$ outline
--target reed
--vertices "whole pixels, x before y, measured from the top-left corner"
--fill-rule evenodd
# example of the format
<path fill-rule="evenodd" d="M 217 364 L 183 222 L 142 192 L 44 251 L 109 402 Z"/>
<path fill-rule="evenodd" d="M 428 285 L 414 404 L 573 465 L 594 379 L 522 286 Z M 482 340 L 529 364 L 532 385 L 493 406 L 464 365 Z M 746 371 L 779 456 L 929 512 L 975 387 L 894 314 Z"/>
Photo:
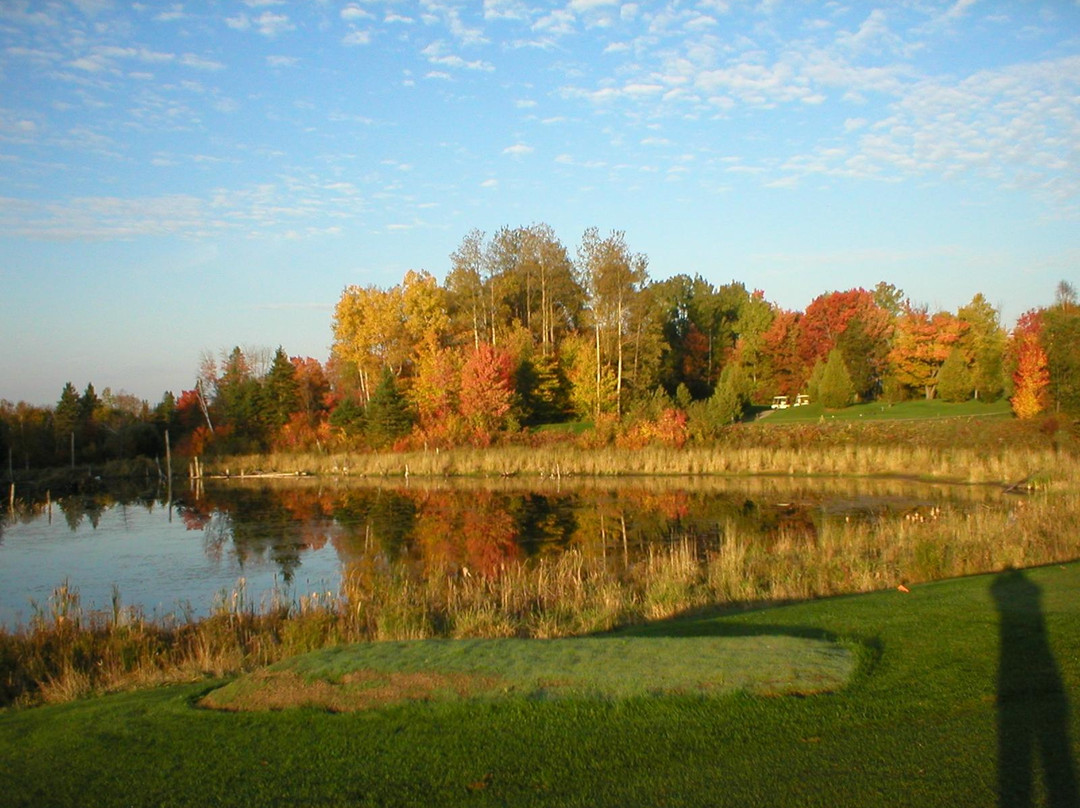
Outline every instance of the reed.
<path fill-rule="evenodd" d="M 987 420 L 960 424 L 936 422 L 882 422 L 776 426 L 739 425 L 714 443 L 676 448 L 658 444 L 636 449 L 586 445 L 571 441 L 552 443 L 510 442 L 482 449 L 468 447 L 400 452 L 358 452 L 339 454 L 275 454 L 213 458 L 206 461 L 207 474 L 234 476 L 271 473 L 350 477 L 403 477 L 506 476 L 547 477 L 642 475 L 727 475 L 772 474 L 827 476 L 902 475 L 967 482 L 1011 484 L 1023 480 L 1069 480 L 1080 475 L 1080 443 L 1071 430 L 1005 420 Z"/>
<path fill-rule="evenodd" d="M 588 634 L 701 609 L 812 598 L 918 584 L 930 580 L 1073 560 L 1080 557 L 1080 492 L 1069 490 L 1011 497 L 1009 507 L 943 511 L 936 509 L 860 519 L 826 516 L 813 531 L 782 529 L 770 538 L 744 536 L 732 522 L 724 525 L 720 543 L 704 547 L 688 536 L 631 562 L 584 545 L 530 562 L 509 563 L 486 575 L 450 568 L 422 568 L 376 560 L 355 563 L 347 569 L 340 592 L 314 592 L 292 601 L 257 606 L 247 597 L 243 581 L 222 596 L 207 619 L 149 620 L 114 596 L 111 609 L 95 614 L 82 609 L 77 591 L 62 583 L 24 628 L 0 631 L 0 703 L 64 701 L 91 693 L 232 674 L 295 654 L 349 642 L 436 637 L 555 637 Z"/>

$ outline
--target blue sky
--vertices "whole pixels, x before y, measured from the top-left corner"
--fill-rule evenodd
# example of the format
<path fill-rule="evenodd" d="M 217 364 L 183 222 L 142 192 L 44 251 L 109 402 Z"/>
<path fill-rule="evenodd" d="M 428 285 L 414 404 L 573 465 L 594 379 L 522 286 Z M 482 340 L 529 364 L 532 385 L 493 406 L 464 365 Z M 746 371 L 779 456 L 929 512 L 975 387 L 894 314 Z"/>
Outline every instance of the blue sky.
<path fill-rule="evenodd" d="M 954 310 L 981 291 L 1011 326 L 1022 310 L 1051 302 L 1058 280 L 1080 280 L 1080 3 L 1019 2 L 695 2 L 373 0 L 352 2 L 129 3 L 83 0 L 70 3 L 3 0 L 0 20 L 0 398 L 54 404 L 65 382 L 131 392 L 152 402 L 192 386 L 201 353 L 253 345 L 326 359 L 334 304 L 347 284 L 393 286 L 410 267 L 445 277 L 451 253 L 469 230 L 548 222 L 573 253 L 586 226 L 624 230 L 631 249 L 649 255 L 652 278 L 697 272 L 717 284 L 738 280 L 785 307 L 802 309 L 820 293 L 889 281 L 918 303 Z"/>

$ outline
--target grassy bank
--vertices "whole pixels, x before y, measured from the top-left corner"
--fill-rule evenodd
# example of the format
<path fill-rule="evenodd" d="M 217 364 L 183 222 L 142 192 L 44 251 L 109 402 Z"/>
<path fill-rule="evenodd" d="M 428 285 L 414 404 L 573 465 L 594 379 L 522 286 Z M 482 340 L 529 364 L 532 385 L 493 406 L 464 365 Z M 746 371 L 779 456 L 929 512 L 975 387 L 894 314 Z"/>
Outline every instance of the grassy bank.
<path fill-rule="evenodd" d="M 747 474 L 827 475 L 901 475 L 979 483 L 1011 483 L 1034 476 L 1068 481 L 1080 477 L 1080 442 L 1070 425 L 1053 420 L 1035 423 L 1006 419 L 960 418 L 921 420 L 770 424 L 769 420 L 733 427 L 714 443 L 678 448 L 654 444 L 637 450 L 563 440 L 557 442 L 509 443 L 480 449 L 464 448 L 425 451 L 333 454 L 277 454 L 205 459 L 206 473 L 237 475 L 260 472 L 303 473 L 331 476 L 450 476 L 471 475 L 543 477 L 564 476 Z"/>
<path fill-rule="evenodd" d="M 689 805 L 910 805 L 1075 804 L 1075 761 L 1080 753 L 1080 716 L 1069 695 L 1080 692 L 1080 565 L 916 585 L 909 593 L 890 591 L 641 625 L 618 636 L 674 640 L 841 635 L 869 650 L 871 655 L 850 686 L 829 696 L 789 697 L 670 695 L 617 698 L 456 700 L 410 703 L 344 715 L 309 709 L 226 714 L 194 707 L 216 682 L 164 688 L 34 709 L 0 712 L 0 768 L 5 772 L 3 802 L 8 806 L 257 805 Z"/>
<path fill-rule="evenodd" d="M 1025 496 L 1004 495 L 1006 506 L 877 514 L 867 518 L 823 517 L 811 533 L 796 524 L 767 536 L 745 535 L 735 523 L 725 523 L 719 543 L 703 546 L 685 538 L 627 563 L 617 550 L 593 543 L 529 562 L 499 563 L 487 575 L 433 565 L 391 564 L 379 555 L 361 557 L 347 565 L 342 592 L 311 593 L 294 601 L 265 605 L 250 603 L 242 590 L 223 600 L 206 620 L 168 624 L 152 621 L 123 606 L 118 593 L 112 610 L 88 615 L 80 606 L 78 593 L 61 586 L 24 629 L 0 632 L 0 700 L 63 701 L 96 692 L 224 675 L 261 666 L 292 655 L 348 642 L 431 638 L 522 637 L 552 638 L 594 633 L 721 605 L 792 600 L 875 590 L 988 571 L 1071 560 L 1080 557 L 1080 491 L 1062 490 Z"/>
<path fill-rule="evenodd" d="M 952 419 L 999 419 L 1010 420 L 1014 418 L 1009 402 L 1005 399 L 987 403 L 974 400 L 962 403 L 949 403 L 936 399 L 906 401 L 893 404 L 879 401 L 853 405 L 837 410 L 828 410 L 819 403 L 798 407 L 766 411 L 769 424 L 774 425 L 814 422 L 876 421 L 918 421 Z"/>

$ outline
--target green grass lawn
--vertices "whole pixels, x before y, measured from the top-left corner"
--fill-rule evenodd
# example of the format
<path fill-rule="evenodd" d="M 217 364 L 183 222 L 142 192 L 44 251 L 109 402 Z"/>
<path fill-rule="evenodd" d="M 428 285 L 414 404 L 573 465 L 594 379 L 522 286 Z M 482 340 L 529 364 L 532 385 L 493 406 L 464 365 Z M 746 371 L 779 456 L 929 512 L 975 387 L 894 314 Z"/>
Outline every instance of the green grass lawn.
<path fill-rule="evenodd" d="M 657 641 L 654 651 L 627 662 L 645 682 L 665 676 L 665 666 L 691 667 L 678 648 L 697 655 L 703 643 L 754 641 L 741 650 L 750 656 L 770 639 L 795 638 L 859 648 L 860 666 L 847 687 L 826 696 L 676 693 L 579 693 L 547 700 L 533 694 L 407 702 L 346 714 L 308 708 L 266 712 L 224 712 L 197 708 L 196 702 L 220 682 L 120 694 L 70 704 L 0 712 L 0 804 L 5 806 L 360 805 L 632 805 L 958 806 L 1076 804 L 1075 766 L 1080 748 L 1080 711 L 1066 701 L 1080 693 L 1080 563 L 1007 574 L 946 581 L 913 588 L 651 624 L 617 633 L 625 657 L 632 640 Z M 350 651 L 308 658 L 299 668 L 324 677 L 375 664 Z M 584 658 L 605 653 L 592 637 L 580 650 Z M 500 650 L 513 661 L 524 653 L 508 645 Z M 573 643 L 546 646 L 573 655 Z M 1034 779 L 1034 797 L 1026 799 L 1027 780 Z"/>
<path fill-rule="evenodd" d="M 761 410 L 767 414 L 763 423 L 780 424 L 824 421 L 863 420 L 914 420 L 962 417 L 1012 417 L 1011 406 L 1006 398 L 990 403 L 975 401 L 953 404 L 937 400 L 919 400 L 890 404 L 883 402 L 872 402 L 854 405 L 838 410 L 827 410 L 819 403 L 779 410 Z"/>
<path fill-rule="evenodd" d="M 653 695 L 689 694 L 712 695 L 739 691 L 764 695 L 809 694 L 835 691 L 847 684 L 856 667 L 860 653 L 824 638 L 764 634 L 726 637 L 720 642 L 713 636 L 689 637 L 608 636 L 542 640 L 505 638 L 456 640 L 440 639 L 359 644 L 305 654 L 239 678 L 207 696 L 203 704 L 223 709 L 265 709 L 300 705 L 325 707 L 337 711 L 377 707 L 420 699 L 622 699 Z"/>

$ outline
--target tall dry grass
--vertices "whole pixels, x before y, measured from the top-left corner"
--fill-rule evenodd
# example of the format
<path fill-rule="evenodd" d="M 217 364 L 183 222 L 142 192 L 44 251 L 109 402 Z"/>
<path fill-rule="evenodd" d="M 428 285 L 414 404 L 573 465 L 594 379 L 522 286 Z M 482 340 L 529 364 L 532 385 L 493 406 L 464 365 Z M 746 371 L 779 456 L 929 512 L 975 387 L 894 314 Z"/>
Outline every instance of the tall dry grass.
<path fill-rule="evenodd" d="M 733 522 L 724 525 L 720 543 L 705 547 L 687 537 L 632 560 L 588 545 L 530 562 L 507 564 L 485 576 L 458 569 L 426 569 L 374 559 L 349 566 L 340 592 L 312 593 L 292 601 L 258 607 L 247 600 L 242 581 L 204 620 L 151 621 L 123 605 L 117 592 L 109 612 L 86 613 L 77 592 L 62 584 L 25 628 L 0 633 L 0 703 L 61 701 L 103 691 L 225 675 L 310 650 L 348 642 L 435 637 L 552 637 L 585 634 L 715 606 L 783 601 L 867 591 L 949 577 L 1072 560 L 1080 557 L 1080 493 L 1071 491 L 1010 498 L 1008 508 L 980 506 L 964 511 L 929 510 L 860 519 L 842 516 L 825 518 L 814 532 L 782 529 L 769 539 L 744 534 Z"/>
<path fill-rule="evenodd" d="M 734 475 L 777 474 L 831 476 L 902 475 L 976 483 L 1012 483 L 1030 478 L 1068 480 L 1080 477 L 1080 448 L 1069 430 L 1048 431 L 1015 422 L 984 421 L 961 432 L 932 423 L 853 424 L 768 429 L 743 427 L 713 445 L 678 448 L 654 444 L 640 449 L 623 449 L 613 446 L 587 447 L 570 442 L 531 445 L 512 443 L 490 447 L 389 453 L 303 454 L 276 454 L 208 459 L 205 464 L 206 473 L 235 476 L 263 472 L 350 477 L 448 477 L 473 475 L 546 477 L 638 475 Z"/>

